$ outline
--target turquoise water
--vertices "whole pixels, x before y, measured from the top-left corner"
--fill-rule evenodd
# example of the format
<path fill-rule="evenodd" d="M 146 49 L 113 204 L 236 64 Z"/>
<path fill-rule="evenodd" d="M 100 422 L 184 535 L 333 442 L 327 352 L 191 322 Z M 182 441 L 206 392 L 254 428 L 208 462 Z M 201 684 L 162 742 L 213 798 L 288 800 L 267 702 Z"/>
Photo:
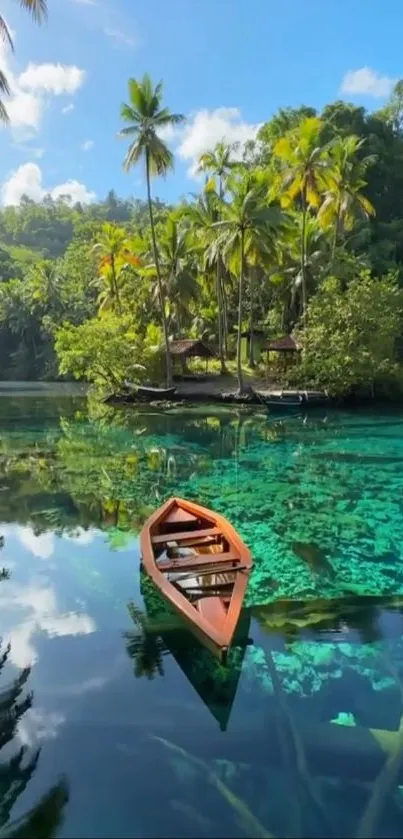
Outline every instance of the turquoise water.
<path fill-rule="evenodd" d="M 43 395 L 0 397 L 0 590 L 0 835 L 47 837 L 248 837 L 401 836 L 403 824 L 403 414 L 379 412 L 322 413 L 279 418 L 264 413 L 212 408 L 114 410 L 82 397 Z M 146 517 L 172 493 L 186 495 L 225 513 L 252 548 L 255 565 L 235 646 L 226 667 L 219 665 L 170 612 L 139 569 L 138 533 Z"/>

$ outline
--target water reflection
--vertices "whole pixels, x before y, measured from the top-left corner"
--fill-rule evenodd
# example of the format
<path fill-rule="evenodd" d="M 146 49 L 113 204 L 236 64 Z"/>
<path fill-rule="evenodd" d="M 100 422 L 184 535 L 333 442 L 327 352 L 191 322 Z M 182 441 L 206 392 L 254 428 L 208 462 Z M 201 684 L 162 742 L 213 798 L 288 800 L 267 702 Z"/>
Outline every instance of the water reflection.
<path fill-rule="evenodd" d="M 118 411 L 94 403 L 0 400 L 0 544 L 4 565 L 12 574 L 0 587 L 1 630 L 12 646 L 0 671 L 9 670 L 11 682 L 0 698 L 0 720 L 4 721 L 0 773 L 0 814 L 6 835 L 101 836 L 396 836 L 401 835 L 403 766 L 401 762 L 403 642 L 403 492 L 401 417 L 354 413 L 270 421 L 264 412 L 175 408 L 165 413 L 150 408 Z M 182 626 L 138 568 L 137 534 L 149 512 L 173 492 L 197 499 L 229 516 L 252 549 L 256 565 L 236 643 L 227 666 L 220 665 Z M 58 766 L 68 779 L 68 786 L 58 783 Z"/>
<path fill-rule="evenodd" d="M 40 798 L 37 804 L 17 820 L 11 820 L 11 813 L 18 799 L 22 795 L 37 769 L 41 748 L 30 750 L 23 745 L 7 759 L 0 763 L 0 829 L 3 835 L 9 837 L 38 837 L 38 839 L 50 839 L 55 836 L 62 823 L 64 809 L 69 799 L 68 783 L 62 779 Z M 23 725 L 24 717 L 32 710 L 34 695 L 26 689 L 31 671 L 31 667 L 26 667 L 5 687 L 0 690 L 0 750 L 7 751 L 7 747 L 12 745 Z M 0 678 L 10 656 L 12 648 L 10 644 L 0 649 Z"/>
<path fill-rule="evenodd" d="M 133 603 L 129 603 L 128 610 L 137 631 L 125 633 L 128 654 L 134 660 L 134 671 L 137 678 L 144 676 L 149 679 L 164 675 L 163 657 L 169 655 L 174 659 L 200 698 L 218 722 L 224 732 L 227 728 L 241 673 L 245 650 L 249 642 L 250 610 L 243 610 L 237 628 L 233 645 L 225 665 L 220 662 L 191 635 L 180 619 L 164 600 L 150 579 L 142 571 L 140 586 L 145 608 L 144 612 Z"/>

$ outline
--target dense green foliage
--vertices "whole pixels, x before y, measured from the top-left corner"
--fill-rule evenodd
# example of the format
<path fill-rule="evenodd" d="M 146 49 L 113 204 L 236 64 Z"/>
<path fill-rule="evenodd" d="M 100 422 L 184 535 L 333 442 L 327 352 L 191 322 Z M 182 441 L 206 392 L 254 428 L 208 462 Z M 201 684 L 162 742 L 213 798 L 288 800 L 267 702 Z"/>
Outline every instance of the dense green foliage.
<path fill-rule="evenodd" d="M 169 339 L 200 336 L 217 346 L 223 372 L 237 336 L 245 329 L 264 328 L 270 338 L 295 329 L 304 348 L 303 361 L 297 372 L 299 379 L 342 394 L 363 387 L 371 392 L 383 382 L 398 388 L 402 321 L 400 292 L 403 282 L 403 130 L 400 82 L 385 107 L 375 114 L 341 101 L 326 106 L 320 115 L 310 108 L 281 110 L 261 128 L 257 139 L 243 150 L 222 143 L 200 158 L 200 170 L 207 174 L 201 194 L 170 208 L 151 196 L 152 176 L 164 175 L 174 160 L 158 131 L 183 119 L 163 106 L 161 84 L 154 88 L 147 75 L 142 81 L 129 81 L 129 104 L 122 106 L 123 134 L 130 140 L 125 163 L 127 170 L 139 162 L 144 168 L 149 200 L 119 200 L 112 191 L 103 202 L 86 207 L 46 197 L 40 205 L 24 198 L 19 207 L 0 211 L 0 344 L 4 378 L 53 378 L 57 375 L 88 379 L 117 391 L 125 379 L 164 380 L 161 347 L 165 347 L 167 380 L 171 378 Z M 240 389 L 243 384 L 238 341 L 238 373 Z"/>

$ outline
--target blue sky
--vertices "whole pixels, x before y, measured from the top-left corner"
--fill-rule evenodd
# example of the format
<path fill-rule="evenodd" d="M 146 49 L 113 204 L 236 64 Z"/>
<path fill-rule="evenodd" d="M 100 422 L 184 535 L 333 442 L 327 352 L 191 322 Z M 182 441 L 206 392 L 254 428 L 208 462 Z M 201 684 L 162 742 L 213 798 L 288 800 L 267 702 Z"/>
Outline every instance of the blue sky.
<path fill-rule="evenodd" d="M 121 195 L 145 196 L 142 171 L 122 172 L 125 142 L 117 139 L 120 103 L 126 98 L 127 78 L 149 72 L 154 80 L 164 79 L 166 105 L 188 116 L 185 128 L 170 140 L 177 157 L 174 175 L 154 185 L 154 193 L 169 201 L 198 188 L 192 172 L 198 155 L 220 139 L 245 141 L 281 106 L 307 104 L 319 107 L 340 97 L 373 109 L 382 106 L 395 80 L 403 75 L 401 57 L 402 6 L 398 0 L 329 0 L 282 0 L 169 0 L 49 0 L 49 22 L 38 29 L 14 0 L 0 0 L 0 9 L 15 34 L 15 56 L 1 44 L 1 65 L 9 75 L 13 92 L 8 105 L 12 124 L 0 131 L 0 178 L 2 203 L 17 203 L 23 191 L 37 200 L 48 190 L 57 195 L 68 192 L 84 201 L 103 197 L 111 187 Z"/>

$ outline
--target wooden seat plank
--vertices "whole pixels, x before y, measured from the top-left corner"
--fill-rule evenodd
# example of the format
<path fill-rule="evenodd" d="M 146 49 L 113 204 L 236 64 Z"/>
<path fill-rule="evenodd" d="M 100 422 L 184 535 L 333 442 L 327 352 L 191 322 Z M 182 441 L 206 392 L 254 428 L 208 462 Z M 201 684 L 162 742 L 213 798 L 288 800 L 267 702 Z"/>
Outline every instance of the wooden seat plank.
<path fill-rule="evenodd" d="M 224 563 L 239 562 L 240 558 L 238 554 L 229 551 L 218 554 L 214 554 L 196 555 L 197 557 L 172 560 L 168 562 L 162 562 L 158 563 L 158 571 L 191 570 L 205 566 L 211 567 L 214 571 L 215 567 Z M 212 561 L 211 557 L 215 557 Z"/>
<path fill-rule="evenodd" d="M 194 540 L 202 538 L 216 536 L 221 533 L 220 529 L 216 527 L 213 527 L 208 529 L 185 532 L 174 532 L 158 535 L 152 537 L 152 544 L 165 544 L 168 542 L 181 542 Z"/>

